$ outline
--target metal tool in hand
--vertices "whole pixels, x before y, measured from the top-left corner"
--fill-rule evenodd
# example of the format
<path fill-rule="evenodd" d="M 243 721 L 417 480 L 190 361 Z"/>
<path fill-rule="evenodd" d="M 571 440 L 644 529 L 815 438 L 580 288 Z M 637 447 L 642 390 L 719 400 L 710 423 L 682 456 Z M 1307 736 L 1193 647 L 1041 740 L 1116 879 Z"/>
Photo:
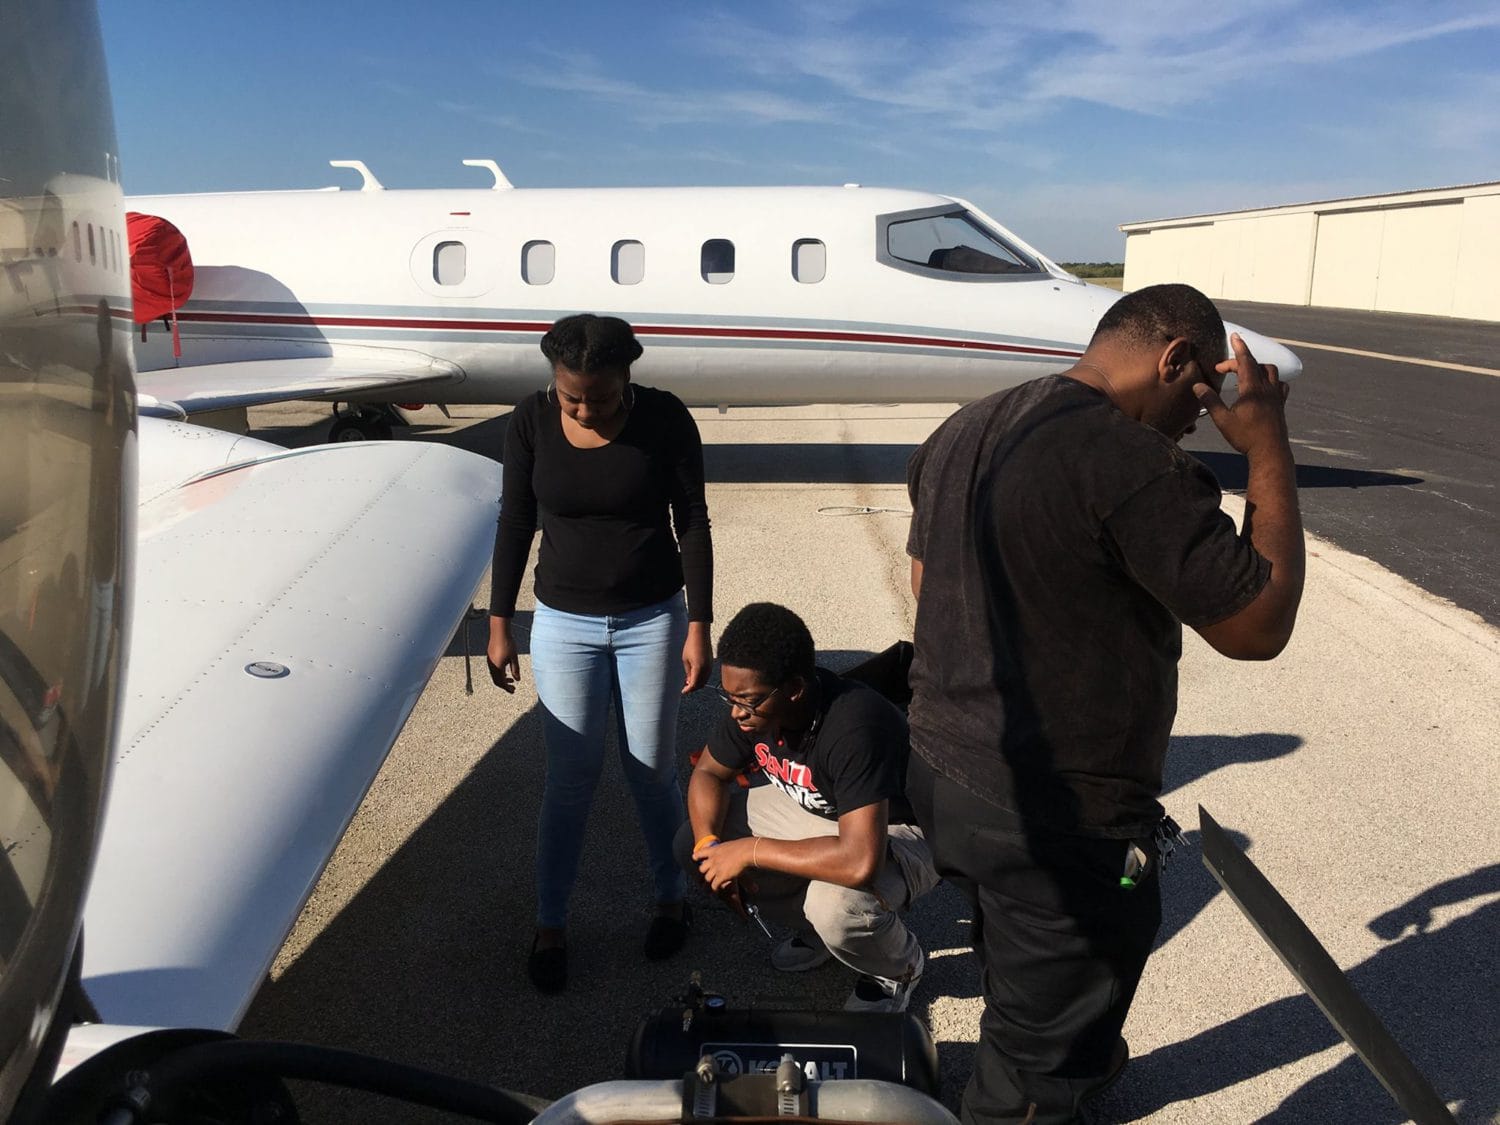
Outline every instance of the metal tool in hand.
<path fill-rule="evenodd" d="M 744 904 L 747 915 L 752 919 L 764 934 L 766 938 L 774 944 L 776 940 L 775 936 L 765 922 L 758 907 L 752 903 L 746 902 Z"/>

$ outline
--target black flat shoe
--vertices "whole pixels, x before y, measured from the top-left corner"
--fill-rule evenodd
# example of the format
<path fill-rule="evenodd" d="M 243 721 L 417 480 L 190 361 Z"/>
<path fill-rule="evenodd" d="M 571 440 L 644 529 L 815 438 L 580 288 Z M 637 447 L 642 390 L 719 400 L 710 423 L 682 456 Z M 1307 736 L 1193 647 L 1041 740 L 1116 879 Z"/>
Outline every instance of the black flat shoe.
<path fill-rule="evenodd" d="M 534 937 L 527 965 L 528 976 L 537 991 L 546 994 L 557 994 L 565 989 L 567 981 L 567 952 L 565 947 L 538 948 L 539 937 Z"/>
<path fill-rule="evenodd" d="M 691 924 L 691 910 L 688 902 L 682 902 L 680 918 L 659 914 L 653 918 L 644 942 L 644 956 L 649 960 L 655 961 L 667 959 L 677 953 L 685 944 Z"/>

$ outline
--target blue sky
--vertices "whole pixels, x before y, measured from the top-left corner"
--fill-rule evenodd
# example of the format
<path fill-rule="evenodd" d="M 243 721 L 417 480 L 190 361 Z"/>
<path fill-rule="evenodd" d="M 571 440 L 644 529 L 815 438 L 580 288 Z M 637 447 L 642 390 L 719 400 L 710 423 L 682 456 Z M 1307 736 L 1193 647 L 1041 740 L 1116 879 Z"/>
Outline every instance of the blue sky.
<path fill-rule="evenodd" d="M 268 0 L 252 5 L 180 0 L 103 0 L 101 7 L 127 194 L 357 185 L 356 175 L 327 168 L 327 159 L 362 158 L 387 187 L 488 186 L 488 173 L 460 166 L 463 157 L 495 158 L 518 187 L 852 182 L 928 189 L 967 197 L 1049 255 L 1062 260 L 1121 260 L 1123 221 L 1500 179 L 1500 0 L 1340 3 L 1327 0 L 1172 0 L 928 3 L 832 0 L 631 4 L 482 0 L 372 0 L 356 5 Z"/>

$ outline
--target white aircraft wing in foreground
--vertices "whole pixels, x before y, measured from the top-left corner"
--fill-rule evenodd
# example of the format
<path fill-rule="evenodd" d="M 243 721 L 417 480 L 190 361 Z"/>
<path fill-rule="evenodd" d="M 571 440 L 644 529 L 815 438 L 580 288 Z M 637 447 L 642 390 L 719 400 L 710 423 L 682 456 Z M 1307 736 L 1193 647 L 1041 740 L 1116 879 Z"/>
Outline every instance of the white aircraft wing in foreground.
<path fill-rule="evenodd" d="M 360 443 L 292 450 L 203 428 L 148 418 L 141 421 L 140 497 L 134 613 L 121 732 L 101 843 L 85 911 L 84 987 L 105 1023 L 231 1029 L 237 1025 L 454 631 L 489 560 L 501 466 L 484 458 L 428 443 Z"/>

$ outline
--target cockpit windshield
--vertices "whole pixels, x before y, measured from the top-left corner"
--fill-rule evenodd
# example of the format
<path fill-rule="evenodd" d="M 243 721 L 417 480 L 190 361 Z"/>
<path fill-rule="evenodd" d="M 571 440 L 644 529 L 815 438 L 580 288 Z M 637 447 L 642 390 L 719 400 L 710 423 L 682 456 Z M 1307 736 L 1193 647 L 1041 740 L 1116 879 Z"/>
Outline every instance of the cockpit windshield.
<path fill-rule="evenodd" d="M 882 216 L 878 257 L 884 264 L 925 274 L 971 280 L 999 276 L 1034 276 L 1046 272 L 1035 259 L 1012 245 L 962 207 L 950 209 L 933 209 Z"/>

